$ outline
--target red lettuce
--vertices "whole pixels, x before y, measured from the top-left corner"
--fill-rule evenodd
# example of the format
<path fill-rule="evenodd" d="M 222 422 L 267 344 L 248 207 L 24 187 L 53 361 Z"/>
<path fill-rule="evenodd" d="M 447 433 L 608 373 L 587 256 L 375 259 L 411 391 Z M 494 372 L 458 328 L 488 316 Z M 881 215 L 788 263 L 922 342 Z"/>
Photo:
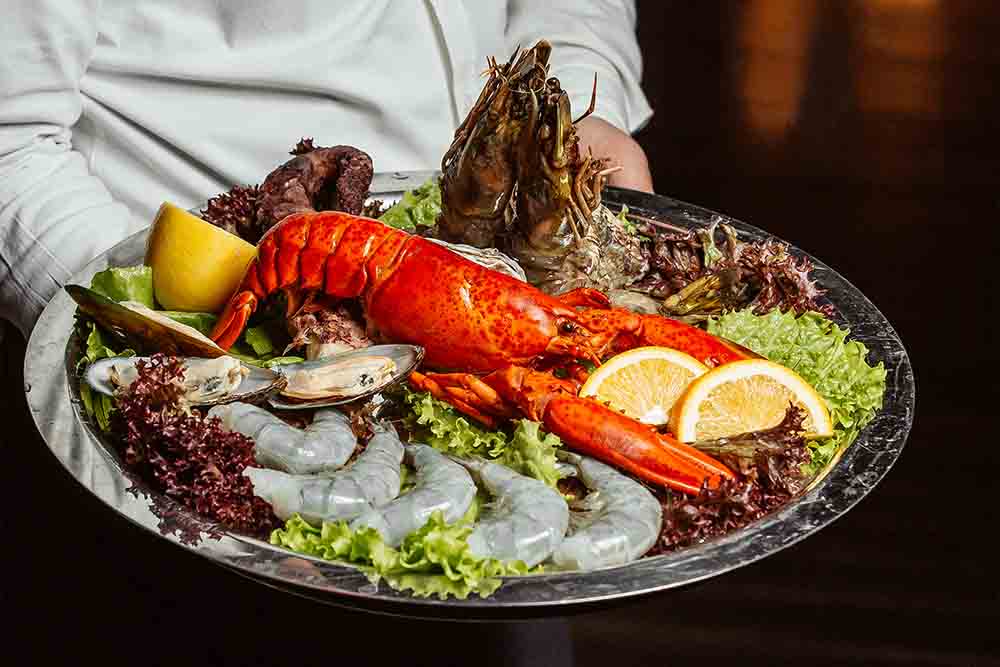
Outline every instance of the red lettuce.
<path fill-rule="evenodd" d="M 648 554 L 653 555 L 704 542 L 743 527 L 782 506 L 804 487 L 807 478 L 801 471 L 810 458 L 803 430 L 804 411 L 791 405 L 782 422 L 773 428 L 716 440 L 694 443 L 695 447 L 718 458 L 736 472 L 735 479 L 722 481 L 714 490 L 704 485 L 697 496 L 687 496 L 666 491 L 659 493 L 663 508 L 663 520 L 660 538 Z"/>
<path fill-rule="evenodd" d="M 241 474 L 246 467 L 255 465 L 253 441 L 243 435 L 225 430 L 217 418 L 207 419 L 201 413 L 188 409 L 181 400 L 180 380 L 184 372 L 180 359 L 157 354 L 147 361 L 141 360 L 137 363 L 138 376 L 125 393 L 117 397 L 117 409 L 112 416 L 112 431 L 118 438 L 126 464 L 161 492 L 202 516 L 233 530 L 263 537 L 280 524 L 267 503 L 254 495 L 251 481 Z"/>
<path fill-rule="evenodd" d="M 727 311 L 748 308 L 759 315 L 775 309 L 797 313 L 812 311 L 833 315 L 833 307 L 824 297 L 824 293 L 810 276 L 813 266 L 809 258 L 793 256 L 787 244 L 772 240 L 747 242 L 739 239 L 734 228 L 717 219 L 707 229 L 687 230 L 648 220 L 640 229 L 650 240 L 644 243 L 644 250 L 649 256 L 651 270 L 630 288 L 665 300 L 660 308 L 662 314 L 696 324 Z"/>

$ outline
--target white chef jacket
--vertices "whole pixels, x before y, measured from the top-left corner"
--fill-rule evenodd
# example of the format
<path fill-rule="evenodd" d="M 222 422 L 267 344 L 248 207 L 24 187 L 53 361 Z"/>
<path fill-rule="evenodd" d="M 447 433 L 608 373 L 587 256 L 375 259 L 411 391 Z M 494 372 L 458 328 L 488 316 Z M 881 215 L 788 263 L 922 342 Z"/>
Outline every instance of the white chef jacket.
<path fill-rule="evenodd" d="M 551 74 L 559 77 L 578 113 L 588 106 L 594 73 L 598 75 L 597 115 L 625 130 L 636 131 L 652 114 L 640 88 L 641 58 L 635 37 L 636 9 L 632 0 L 12 0 L 8 0 L 0 18 L 0 316 L 14 322 L 26 336 L 52 294 L 89 260 L 129 234 L 149 224 L 163 200 L 192 208 L 236 184 L 260 183 L 301 137 L 313 137 L 318 145 L 351 144 L 371 154 L 376 171 L 437 168 L 457 126 L 480 93 L 487 55 L 504 62 L 516 46 L 530 47 L 541 37 L 552 42 Z"/>

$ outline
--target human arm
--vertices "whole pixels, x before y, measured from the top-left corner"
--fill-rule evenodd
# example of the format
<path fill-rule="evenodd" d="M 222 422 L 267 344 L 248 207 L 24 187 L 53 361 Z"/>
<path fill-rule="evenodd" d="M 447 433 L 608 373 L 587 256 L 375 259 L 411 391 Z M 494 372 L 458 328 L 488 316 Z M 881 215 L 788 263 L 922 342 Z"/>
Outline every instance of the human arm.
<path fill-rule="evenodd" d="M 26 337 L 50 297 L 84 264 L 134 230 L 128 208 L 114 201 L 104 184 L 92 174 L 84 156 L 72 147 L 70 129 L 81 117 L 83 101 L 79 86 L 97 42 L 97 0 L 15 0 L 0 22 L 0 318 L 12 320 Z"/>
<path fill-rule="evenodd" d="M 506 38 L 512 50 L 514 46 L 530 47 L 540 39 L 546 39 L 554 46 L 550 74 L 559 78 L 563 89 L 568 92 L 574 114 L 579 116 L 589 107 L 595 73 L 597 77 L 597 94 L 594 114 L 582 121 L 577 127 L 583 149 L 591 148 L 596 157 L 609 157 L 613 164 L 622 166 L 622 170 L 611 175 L 609 182 L 613 185 L 651 191 L 652 181 L 644 152 L 631 136 L 648 122 L 653 113 L 640 87 L 642 60 L 635 34 L 637 12 L 634 0 L 553 0 L 543 3 L 526 0 L 510 0 Z"/>

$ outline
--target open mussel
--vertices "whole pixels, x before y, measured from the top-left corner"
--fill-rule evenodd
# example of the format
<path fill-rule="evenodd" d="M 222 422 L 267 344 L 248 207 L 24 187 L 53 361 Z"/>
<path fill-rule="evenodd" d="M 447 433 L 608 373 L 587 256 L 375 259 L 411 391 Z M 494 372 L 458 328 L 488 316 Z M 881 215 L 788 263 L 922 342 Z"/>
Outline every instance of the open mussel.
<path fill-rule="evenodd" d="M 182 383 L 185 401 L 190 405 L 205 406 L 237 401 L 246 402 L 255 402 L 283 389 L 287 383 L 286 376 L 272 370 L 250 365 L 228 356 L 212 358 L 199 358 L 187 357 L 183 359 L 184 374 Z M 137 377 L 136 363 L 143 357 L 113 357 L 96 361 L 87 367 L 84 378 L 88 385 L 95 391 L 112 396 L 128 387 Z"/>
<path fill-rule="evenodd" d="M 161 352 L 169 355 L 213 358 L 225 355 L 225 351 L 210 339 L 194 328 L 177 322 L 139 303 L 131 302 L 118 303 L 93 290 L 77 285 L 66 285 L 65 289 L 78 305 L 79 309 L 105 328 L 140 348 L 140 351 Z"/>
<path fill-rule="evenodd" d="M 270 397 L 269 402 L 272 407 L 280 409 L 303 409 L 337 405 L 369 397 L 404 379 L 419 365 L 424 355 L 424 349 L 419 346 L 400 344 L 388 344 L 367 347 L 315 360 L 289 364 L 276 365 L 272 367 L 287 379 L 287 385 L 278 393 Z"/>

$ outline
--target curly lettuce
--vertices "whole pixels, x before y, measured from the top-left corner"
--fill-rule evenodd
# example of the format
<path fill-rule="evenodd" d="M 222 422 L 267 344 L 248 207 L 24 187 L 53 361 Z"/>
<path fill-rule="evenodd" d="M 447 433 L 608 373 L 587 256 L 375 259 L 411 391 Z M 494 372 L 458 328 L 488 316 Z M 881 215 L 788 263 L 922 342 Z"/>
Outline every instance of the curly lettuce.
<path fill-rule="evenodd" d="M 452 597 L 464 599 L 473 593 L 487 598 L 501 586 L 500 576 L 527 574 L 530 570 L 522 561 L 506 562 L 488 558 L 478 558 L 470 554 L 466 539 L 473 529 L 469 516 L 454 524 L 446 524 L 440 511 L 435 511 L 423 527 L 407 536 L 398 548 L 388 547 L 375 529 L 367 527 L 352 531 L 346 521 L 326 522 L 319 528 L 310 525 L 297 515 L 292 516 L 282 528 L 272 531 L 270 543 L 299 553 L 334 561 L 344 561 L 357 565 L 374 584 L 383 580 L 397 591 L 410 591 L 417 597 L 436 596 L 441 599 Z"/>
<path fill-rule="evenodd" d="M 881 408 L 886 384 L 886 372 L 882 361 L 872 367 L 867 361 L 869 350 L 860 341 L 848 340 L 849 332 L 818 313 L 808 312 L 797 317 L 791 312 L 771 311 L 763 315 L 755 315 L 748 309 L 728 313 L 708 322 L 708 331 L 741 344 L 770 360 L 789 367 L 809 382 L 824 399 L 830 411 L 834 427 L 834 437 L 809 443 L 811 462 L 804 467 L 807 474 L 815 474 L 824 468 L 840 451 L 848 446 Z"/>
<path fill-rule="evenodd" d="M 430 179 L 415 189 L 406 192 L 400 201 L 391 207 L 377 219 L 395 228 L 414 231 L 419 226 L 431 227 L 435 225 L 442 208 L 441 190 L 436 179 Z"/>
<path fill-rule="evenodd" d="M 128 301 L 139 302 L 149 308 L 155 308 L 153 287 L 152 268 L 148 266 L 139 265 L 128 267 L 112 267 L 95 274 L 91 281 L 91 289 L 116 302 Z"/>
<path fill-rule="evenodd" d="M 561 445 L 561 440 L 556 434 L 542 432 L 540 423 L 522 418 L 517 423 L 508 446 L 499 457 L 500 462 L 521 473 L 544 482 L 553 488 L 562 476 L 557 469 L 556 451 Z"/>
<path fill-rule="evenodd" d="M 557 435 L 542 431 L 538 422 L 523 419 L 515 421 L 516 425 L 511 435 L 501 430 L 491 431 L 473 423 L 451 406 L 425 392 L 416 392 L 403 387 L 403 400 L 410 412 L 408 421 L 415 438 L 445 453 L 464 458 L 479 456 L 491 459 L 503 464 L 522 474 L 538 479 L 554 487 L 561 477 L 557 468 L 556 451 L 562 444 Z"/>

